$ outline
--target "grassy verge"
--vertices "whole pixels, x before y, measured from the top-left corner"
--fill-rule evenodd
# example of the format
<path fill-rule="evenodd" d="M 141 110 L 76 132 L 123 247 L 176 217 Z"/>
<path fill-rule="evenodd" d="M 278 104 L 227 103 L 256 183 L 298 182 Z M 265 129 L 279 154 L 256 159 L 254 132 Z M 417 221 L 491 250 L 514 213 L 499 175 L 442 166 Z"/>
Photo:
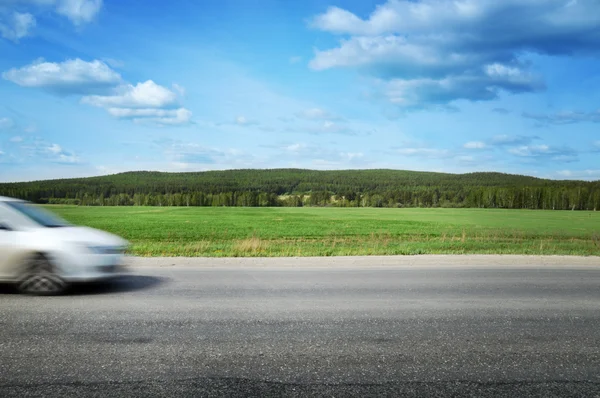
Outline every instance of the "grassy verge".
<path fill-rule="evenodd" d="M 124 237 L 132 243 L 131 254 L 142 256 L 307 256 L 430 254 L 465 254 L 600 255 L 600 213 L 592 212 L 467 209 L 398 209 L 348 208 L 205 208 L 89 207 L 51 206 L 51 210 L 76 223 L 106 230 Z"/>

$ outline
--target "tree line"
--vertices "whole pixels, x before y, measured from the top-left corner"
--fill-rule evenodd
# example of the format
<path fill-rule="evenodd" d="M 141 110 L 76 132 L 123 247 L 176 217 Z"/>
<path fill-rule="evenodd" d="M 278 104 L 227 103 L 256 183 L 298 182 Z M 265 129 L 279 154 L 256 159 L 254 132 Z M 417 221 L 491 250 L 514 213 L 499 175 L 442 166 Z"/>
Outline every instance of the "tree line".
<path fill-rule="evenodd" d="M 451 174 L 389 170 L 358 170 L 324 171 L 293 169 L 274 169 L 270 170 L 235 170 L 188 173 L 134 172 L 98 177 L 0 184 L 0 195 L 22 198 L 38 203 L 65 204 L 88 206 L 236 206 L 259 207 L 288 206 L 392 207 L 447 207 L 576 210 L 600 210 L 600 182 L 548 180 L 525 176 L 494 173 Z"/>

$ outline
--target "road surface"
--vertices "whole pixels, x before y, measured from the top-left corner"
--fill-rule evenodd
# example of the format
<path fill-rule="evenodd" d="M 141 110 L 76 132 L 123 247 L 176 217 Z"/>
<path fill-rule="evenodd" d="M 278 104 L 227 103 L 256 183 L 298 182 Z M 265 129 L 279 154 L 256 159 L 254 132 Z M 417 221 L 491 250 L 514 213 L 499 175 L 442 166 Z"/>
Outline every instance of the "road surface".
<path fill-rule="evenodd" d="M 553 259 L 549 265 L 541 260 L 485 264 L 480 260 L 454 258 L 444 265 L 439 258 L 420 264 L 381 259 L 221 260 L 136 259 L 132 274 L 114 283 L 76 288 L 67 296 L 44 298 L 20 296 L 4 286 L 0 292 L 0 397 L 174 396 L 295 396 L 376 397 L 477 396 L 600 397 L 600 266 L 592 260 Z"/>

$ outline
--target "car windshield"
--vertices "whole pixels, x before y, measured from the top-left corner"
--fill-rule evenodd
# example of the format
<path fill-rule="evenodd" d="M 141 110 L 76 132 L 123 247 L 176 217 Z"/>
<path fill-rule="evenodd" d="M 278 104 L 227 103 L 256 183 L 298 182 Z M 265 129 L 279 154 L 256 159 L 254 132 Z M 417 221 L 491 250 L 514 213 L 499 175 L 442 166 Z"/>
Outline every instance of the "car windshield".
<path fill-rule="evenodd" d="M 32 204 L 25 202 L 18 202 L 6 202 L 7 205 L 19 212 L 38 224 L 45 227 L 50 228 L 66 227 L 70 225 L 68 222 L 60 218 L 52 213 Z"/>

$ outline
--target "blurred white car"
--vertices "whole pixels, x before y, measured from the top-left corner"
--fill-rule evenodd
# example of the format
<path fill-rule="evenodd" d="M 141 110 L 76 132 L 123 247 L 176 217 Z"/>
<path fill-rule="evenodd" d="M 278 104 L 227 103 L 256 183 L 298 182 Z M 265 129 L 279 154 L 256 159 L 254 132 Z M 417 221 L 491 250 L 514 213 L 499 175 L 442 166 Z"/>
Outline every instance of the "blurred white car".
<path fill-rule="evenodd" d="M 70 284 L 76 282 L 88 282 L 108 279 L 124 274 L 123 262 L 128 242 L 119 237 L 100 230 L 72 225 L 50 212 L 29 202 L 0 196 L 0 281 L 15 283 L 22 293 L 44 295 L 61 293 Z"/>

